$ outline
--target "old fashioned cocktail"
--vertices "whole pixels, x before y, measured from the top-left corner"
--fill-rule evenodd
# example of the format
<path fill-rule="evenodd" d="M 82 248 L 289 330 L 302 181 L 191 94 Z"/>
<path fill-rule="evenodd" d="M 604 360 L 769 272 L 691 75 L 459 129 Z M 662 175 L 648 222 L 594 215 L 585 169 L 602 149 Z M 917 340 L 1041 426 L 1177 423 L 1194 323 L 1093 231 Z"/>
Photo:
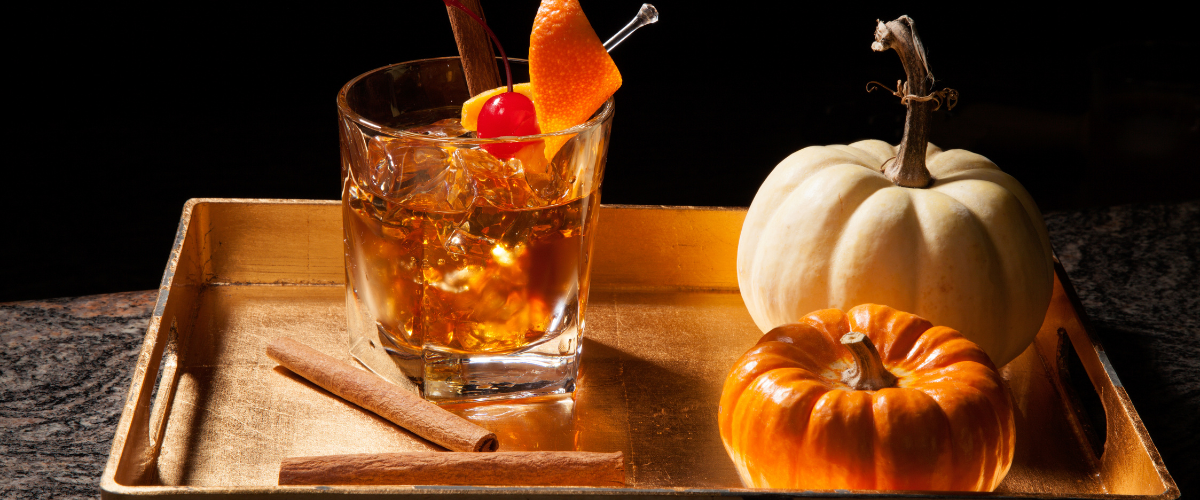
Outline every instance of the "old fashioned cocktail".
<path fill-rule="evenodd" d="M 343 219 L 346 257 L 348 320 L 352 343 L 361 338 L 390 356 L 407 377 L 421 385 L 427 398 L 438 400 L 473 400 L 570 392 L 574 389 L 588 293 L 590 253 L 595 230 L 613 106 L 610 99 L 585 123 L 556 133 L 522 137 L 479 139 L 461 127 L 458 120 L 461 106 L 469 97 L 458 58 L 443 58 L 402 63 L 369 72 L 348 83 L 338 96 L 341 126 Z"/>

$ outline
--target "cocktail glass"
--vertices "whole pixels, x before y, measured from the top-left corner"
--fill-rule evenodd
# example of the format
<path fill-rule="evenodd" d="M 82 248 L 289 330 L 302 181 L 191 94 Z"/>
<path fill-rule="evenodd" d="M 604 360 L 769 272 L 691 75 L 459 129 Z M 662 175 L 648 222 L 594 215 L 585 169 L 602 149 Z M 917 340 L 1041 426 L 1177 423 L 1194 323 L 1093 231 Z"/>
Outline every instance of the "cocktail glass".
<path fill-rule="evenodd" d="M 393 368 L 378 366 L 383 358 L 420 387 L 428 400 L 469 401 L 569 393 L 575 390 L 588 293 L 591 254 L 614 104 L 610 98 L 587 122 L 561 132 L 516 138 L 478 139 L 457 125 L 462 104 L 470 97 L 459 58 L 437 58 L 400 63 L 370 71 L 348 82 L 338 95 L 342 165 L 342 195 L 348 324 L 352 353 L 379 374 Z M 522 144 L 511 160 L 492 144 Z M 523 62 L 513 61 L 515 81 L 528 81 Z"/>

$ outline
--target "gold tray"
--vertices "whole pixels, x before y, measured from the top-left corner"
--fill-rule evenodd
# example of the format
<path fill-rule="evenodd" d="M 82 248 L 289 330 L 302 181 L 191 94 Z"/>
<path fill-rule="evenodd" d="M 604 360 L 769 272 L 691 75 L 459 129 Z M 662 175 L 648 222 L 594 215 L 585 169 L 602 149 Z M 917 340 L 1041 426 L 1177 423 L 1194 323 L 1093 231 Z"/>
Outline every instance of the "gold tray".
<path fill-rule="evenodd" d="M 718 436 L 716 412 L 723 381 L 734 361 L 761 337 L 737 292 L 736 250 L 744 209 L 610 206 L 601 207 L 579 390 L 575 399 L 551 399 L 524 404 L 460 405 L 449 408 L 496 431 L 505 450 L 554 449 L 625 452 L 628 484 L 626 488 L 377 486 L 277 487 L 280 459 L 291 456 L 435 449 L 433 445 L 318 388 L 277 366 L 263 353 L 268 340 L 287 335 L 348 362 L 340 207 L 338 201 L 198 199 L 187 202 L 101 484 L 106 498 L 151 496 L 382 495 L 432 496 L 498 494 L 527 497 L 598 495 L 772 496 L 782 494 L 824 498 L 898 495 L 863 492 L 754 490 L 742 488 Z M 903 494 L 922 497 L 986 496 L 1052 498 L 1070 497 L 1174 499 L 1178 490 L 1101 347 L 1082 321 L 1081 307 L 1059 265 L 1052 304 L 1035 343 L 1002 371 L 1014 394 L 1017 422 L 1016 457 L 1007 477 L 994 494 Z"/>

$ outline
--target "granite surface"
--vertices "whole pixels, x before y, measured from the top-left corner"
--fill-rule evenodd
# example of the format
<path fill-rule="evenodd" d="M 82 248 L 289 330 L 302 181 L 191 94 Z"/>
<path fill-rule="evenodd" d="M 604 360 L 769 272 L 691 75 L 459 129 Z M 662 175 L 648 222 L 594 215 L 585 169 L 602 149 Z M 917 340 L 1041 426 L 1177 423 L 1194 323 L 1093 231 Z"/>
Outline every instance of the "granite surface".
<path fill-rule="evenodd" d="M 1048 213 L 1045 219 L 1056 251 L 1111 362 L 1184 498 L 1200 498 L 1200 201 L 1172 204 L 1128 205 L 1095 210 Z"/>
<path fill-rule="evenodd" d="M 90 498 L 99 496 L 99 478 L 105 467 L 111 443 L 130 386 L 132 374 L 157 295 L 158 290 L 0 304 L 0 439 L 0 498 Z"/>
<path fill-rule="evenodd" d="M 1186 203 L 1124 206 L 1096 210 L 1050 213 L 1045 216 L 1052 241 L 1115 368 L 1185 498 L 1200 498 L 1200 331 L 1200 200 Z M 145 291 L 72 298 L 0 304 L 0 442 L 0 498 L 56 498 L 97 497 L 99 483 L 157 291 Z"/>

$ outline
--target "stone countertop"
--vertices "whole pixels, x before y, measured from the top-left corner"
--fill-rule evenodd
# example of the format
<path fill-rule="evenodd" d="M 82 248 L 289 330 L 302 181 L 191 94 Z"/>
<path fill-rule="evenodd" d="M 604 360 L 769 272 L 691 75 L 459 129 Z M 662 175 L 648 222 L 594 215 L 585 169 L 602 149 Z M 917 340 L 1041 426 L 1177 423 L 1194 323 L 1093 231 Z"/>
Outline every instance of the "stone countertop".
<path fill-rule="evenodd" d="M 146 330 L 157 296 L 157 290 L 0 304 L 0 439 L 0 494 L 0 498 L 66 498 L 99 496 L 99 478 L 103 472 Z"/>
<path fill-rule="evenodd" d="M 1200 499 L 1200 358 L 1200 201 L 1171 204 L 1130 205 L 1094 210 L 1048 213 L 1046 220 L 1054 246 L 1116 370 L 1184 497 Z M 0 304 L 0 439 L 0 498 L 66 498 L 99 496 L 99 477 L 103 470 L 158 291 L 154 290 L 82 297 Z"/>
<path fill-rule="evenodd" d="M 1079 297 L 1092 326 L 1179 489 L 1183 499 L 1200 499 L 1200 200 L 1174 204 L 1127 205 L 1094 210 L 1047 213 L 1045 218 L 1055 250 Z"/>

